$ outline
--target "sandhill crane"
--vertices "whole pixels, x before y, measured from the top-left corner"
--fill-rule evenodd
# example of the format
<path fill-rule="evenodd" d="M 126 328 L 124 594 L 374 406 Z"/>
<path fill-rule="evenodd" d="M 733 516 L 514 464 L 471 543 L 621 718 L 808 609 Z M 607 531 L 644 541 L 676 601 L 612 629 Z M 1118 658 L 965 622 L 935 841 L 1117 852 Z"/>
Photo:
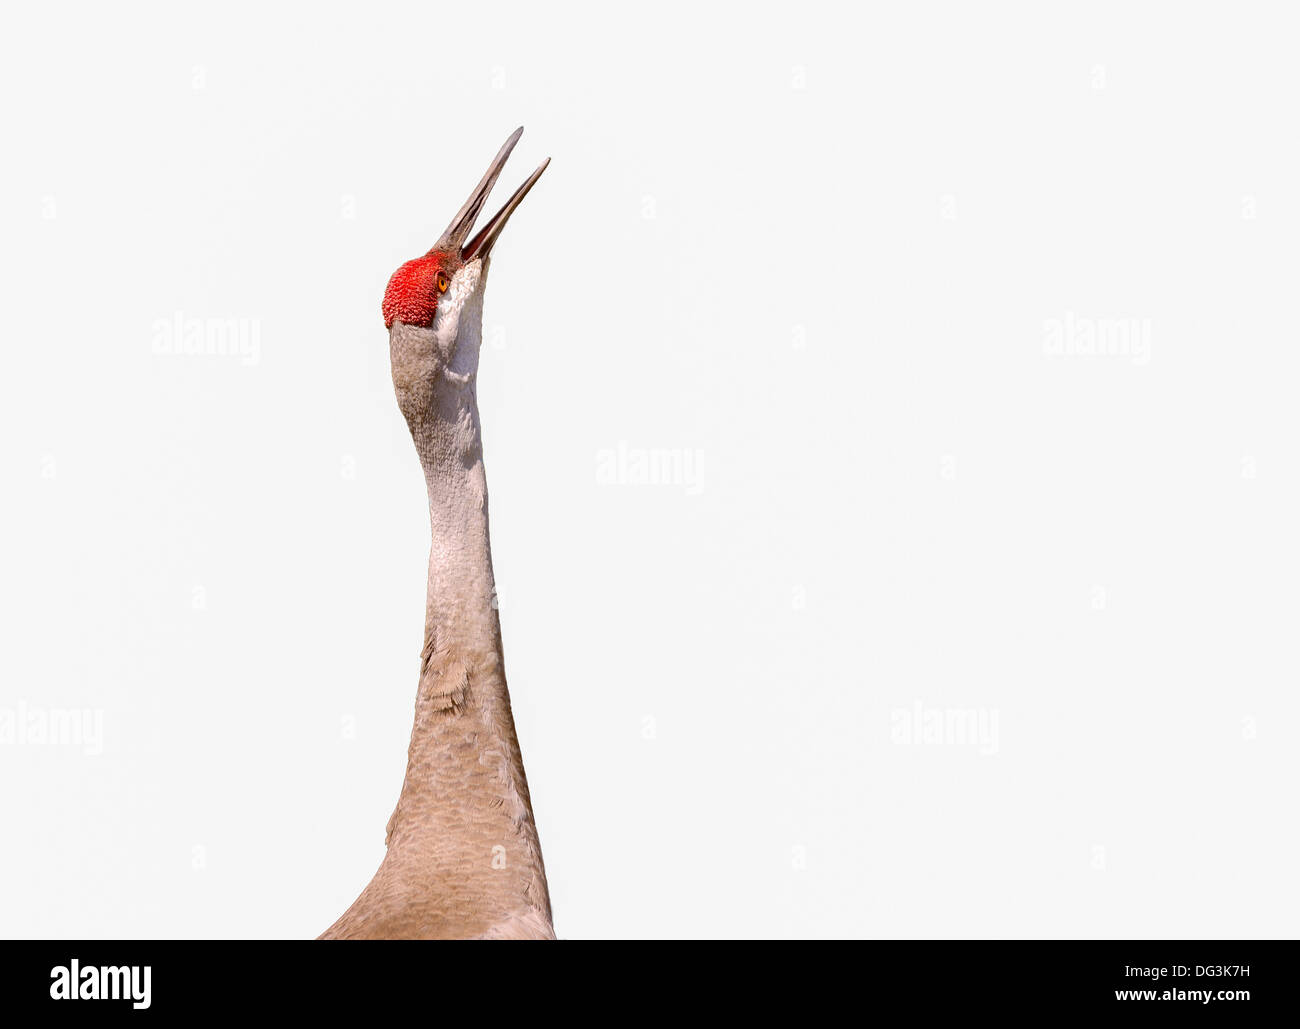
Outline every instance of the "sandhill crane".
<path fill-rule="evenodd" d="M 392 376 L 398 404 L 411 432 L 426 479 L 432 532 L 423 648 L 407 769 L 399 799 L 387 827 L 387 852 L 371 883 L 321 938 L 554 938 L 546 878 L 506 684 L 490 550 L 487 495 L 476 393 L 484 293 L 491 250 L 512 213 L 549 164 L 545 160 L 471 240 L 465 241 L 522 130 L 509 137 L 473 192 L 430 252 L 399 267 L 387 286 L 381 311 L 390 334 Z"/>

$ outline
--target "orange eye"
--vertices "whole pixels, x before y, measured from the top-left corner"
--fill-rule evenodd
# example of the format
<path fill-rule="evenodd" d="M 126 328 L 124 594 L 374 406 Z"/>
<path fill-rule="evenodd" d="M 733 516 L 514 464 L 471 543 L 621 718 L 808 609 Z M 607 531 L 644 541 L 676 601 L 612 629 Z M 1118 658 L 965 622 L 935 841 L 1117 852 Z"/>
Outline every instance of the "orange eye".
<path fill-rule="evenodd" d="M 436 286 L 439 293 L 445 293 L 449 286 L 449 280 L 443 273 L 439 272 L 436 281 Z"/>

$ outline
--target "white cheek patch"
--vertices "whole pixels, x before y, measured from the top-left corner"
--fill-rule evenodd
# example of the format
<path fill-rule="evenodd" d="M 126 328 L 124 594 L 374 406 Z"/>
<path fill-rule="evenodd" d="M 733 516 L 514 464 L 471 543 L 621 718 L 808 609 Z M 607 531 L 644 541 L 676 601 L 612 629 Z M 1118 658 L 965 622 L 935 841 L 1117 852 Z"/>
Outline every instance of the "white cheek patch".
<path fill-rule="evenodd" d="M 482 272 L 481 261 L 475 260 L 456 271 L 446 292 L 439 300 L 433 325 L 437 346 L 444 358 L 443 376 L 456 385 L 465 385 L 477 371 L 481 326 L 481 295 L 479 291 Z"/>
<path fill-rule="evenodd" d="M 481 272 L 480 263 L 475 261 L 461 268 L 455 273 L 447 290 L 438 300 L 434 321 L 432 327 L 440 343 L 452 344 L 456 338 L 461 312 L 466 302 L 477 288 Z M 449 347 L 444 347 L 444 352 L 448 351 Z"/>

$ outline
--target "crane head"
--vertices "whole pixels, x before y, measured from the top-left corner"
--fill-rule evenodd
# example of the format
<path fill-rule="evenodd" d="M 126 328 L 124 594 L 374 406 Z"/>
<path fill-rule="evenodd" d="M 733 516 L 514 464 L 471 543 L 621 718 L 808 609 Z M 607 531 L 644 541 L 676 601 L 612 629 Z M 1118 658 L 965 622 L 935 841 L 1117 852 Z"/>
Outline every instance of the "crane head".
<path fill-rule="evenodd" d="M 542 163 L 473 237 L 469 235 L 507 159 L 524 130 L 520 127 L 507 139 L 481 180 L 437 242 L 425 255 L 406 262 L 392 275 L 385 292 L 382 307 L 385 326 L 391 330 L 396 323 L 420 327 L 433 327 L 441 312 L 445 319 L 448 307 L 455 307 L 457 313 L 468 297 L 477 292 L 492 249 L 507 221 L 549 164 L 549 158 Z"/>

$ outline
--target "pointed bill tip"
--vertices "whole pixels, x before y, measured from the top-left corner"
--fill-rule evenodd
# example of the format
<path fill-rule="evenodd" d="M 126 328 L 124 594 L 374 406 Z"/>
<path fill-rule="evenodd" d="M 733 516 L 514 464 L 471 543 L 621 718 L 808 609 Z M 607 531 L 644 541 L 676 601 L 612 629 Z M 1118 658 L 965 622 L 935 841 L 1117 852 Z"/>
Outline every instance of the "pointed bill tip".
<path fill-rule="evenodd" d="M 497 213 L 493 216 L 464 248 L 461 257 L 467 262 L 476 258 L 487 258 L 510 217 L 551 162 L 548 156 L 515 192 Z"/>
<path fill-rule="evenodd" d="M 508 158 L 523 132 L 523 126 L 519 126 L 505 141 L 482 178 L 432 249 L 452 250 L 460 247 L 469 234 Z"/>

